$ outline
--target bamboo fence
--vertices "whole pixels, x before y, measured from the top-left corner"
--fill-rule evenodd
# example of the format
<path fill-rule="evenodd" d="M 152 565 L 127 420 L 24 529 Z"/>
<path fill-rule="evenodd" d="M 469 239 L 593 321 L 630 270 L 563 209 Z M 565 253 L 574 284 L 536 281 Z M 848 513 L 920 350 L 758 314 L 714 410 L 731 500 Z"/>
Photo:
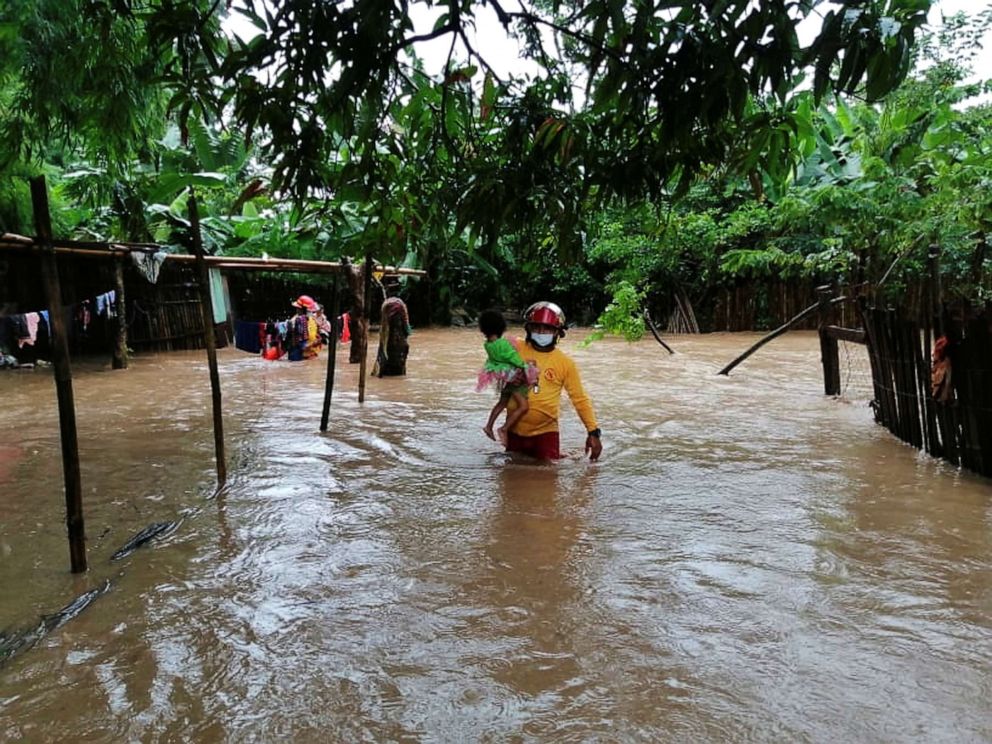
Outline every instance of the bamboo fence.
<path fill-rule="evenodd" d="M 931 349 L 942 323 L 931 321 L 928 313 L 921 322 L 893 309 L 861 308 L 872 371 L 875 419 L 898 438 L 932 455 L 985 476 L 992 476 L 992 335 L 989 331 L 991 318 L 987 310 L 976 312 L 964 308 L 957 318 L 944 318 L 951 368 L 951 397 L 943 402 L 934 398 L 931 387 Z"/>

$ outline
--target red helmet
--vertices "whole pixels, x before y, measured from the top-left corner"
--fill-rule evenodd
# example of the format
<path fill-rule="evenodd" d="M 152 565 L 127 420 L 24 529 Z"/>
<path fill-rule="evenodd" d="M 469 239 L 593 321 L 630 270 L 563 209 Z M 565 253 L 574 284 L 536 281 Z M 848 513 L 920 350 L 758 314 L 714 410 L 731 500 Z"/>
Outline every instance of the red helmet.
<path fill-rule="evenodd" d="M 564 337 L 565 333 L 565 315 L 559 306 L 554 303 L 542 301 L 532 304 L 524 313 L 524 325 L 526 327 L 532 324 L 540 324 L 552 326 L 557 328 L 559 336 Z"/>
<path fill-rule="evenodd" d="M 308 295 L 302 295 L 295 300 L 292 304 L 293 306 L 305 309 L 309 311 L 315 311 L 319 305 Z"/>

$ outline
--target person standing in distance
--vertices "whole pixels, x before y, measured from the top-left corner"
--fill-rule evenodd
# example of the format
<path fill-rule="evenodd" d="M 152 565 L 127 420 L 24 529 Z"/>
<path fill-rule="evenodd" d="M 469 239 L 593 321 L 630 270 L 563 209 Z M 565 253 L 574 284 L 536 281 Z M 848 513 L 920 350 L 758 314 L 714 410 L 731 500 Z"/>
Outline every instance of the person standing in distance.
<path fill-rule="evenodd" d="M 536 364 L 539 377 L 528 395 L 529 409 L 516 423 L 508 433 L 505 451 L 523 453 L 539 459 L 560 459 L 559 417 L 562 390 L 567 391 L 570 400 L 586 429 L 585 451 L 593 462 L 598 460 L 602 451 L 601 432 L 596 419 L 591 400 L 582 385 L 578 369 L 574 361 L 557 347 L 558 340 L 565 336 L 565 317 L 560 307 L 550 302 L 536 302 L 524 312 L 525 341 L 517 340 L 517 349 L 524 362 Z"/>

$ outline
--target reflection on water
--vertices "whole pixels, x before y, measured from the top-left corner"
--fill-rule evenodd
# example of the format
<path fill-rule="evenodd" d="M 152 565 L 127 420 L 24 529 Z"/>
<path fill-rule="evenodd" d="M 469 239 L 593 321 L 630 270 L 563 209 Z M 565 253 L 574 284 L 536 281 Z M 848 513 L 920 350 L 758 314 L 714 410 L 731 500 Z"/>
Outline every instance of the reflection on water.
<path fill-rule="evenodd" d="M 596 465 L 582 459 L 583 430 L 567 404 L 562 445 L 571 456 L 558 464 L 537 464 L 505 457 L 480 431 L 492 400 L 470 392 L 483 355 L 476 331 L 426 330 L 414 335 L 407 379 L 370 379 L 365 405 L 356 403 L 357 366 L 341 362 L 329 433 L 318 433 L 324 367 L 318 363 L 270 364 L 229 350 L 220 354 L 231 482 L 212 500 L 213 471 L 207 371 L 199 353 L 145 356 L 124 373 L 81 362 L 75 370 L 90 574 L 68 575 L 54 387 L 47 372 L 0 374 L 0 628 L 21 628 L 110 579 L 112 591 L 0 670 L 0 740 L 391 741 L 543 740 L 566 741 L 992 741 L 992 500 L 988 482 L 916 453 L 873 424 L 864 400 L 822 398 L 816 336 L 796 333 L 775 341 L 725 379 L 714 373 L 754 339 L 740 334 L 676 339 L 674 357 L 652 342 L 604 341 L 584 350 L 568 335 L 605 432 L 604 458 Z M 179 528 L 115 563 L 109 556 L 150 523 L 180 520 Z"/>

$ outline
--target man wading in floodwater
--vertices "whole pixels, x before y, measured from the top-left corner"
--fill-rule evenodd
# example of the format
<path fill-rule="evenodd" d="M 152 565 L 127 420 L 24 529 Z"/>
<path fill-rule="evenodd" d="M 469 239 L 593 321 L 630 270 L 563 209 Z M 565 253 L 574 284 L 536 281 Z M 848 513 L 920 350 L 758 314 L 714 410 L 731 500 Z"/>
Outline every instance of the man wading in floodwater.
<path fill-rule="evenodd" d="M 601 435 L 590 399 L 582 385 L 578 369 L 573 360 L 557 347 L 558 339 L 565 336 L 565 316 L 559 306 L 549 302 L 539 302 L 530 306 L 524 314 L 525 341 L 516 341 L 516 347 L 524 362 L 533 362 L 538 368 L 538 378 L 529 395 L 529 409 L 508 434 L 506 450 L 530 455 L 539 459 L 560 459 L 559 420 L 562 388 L 566 390 L 573 405 L 587 431 L 585 450 L 592 461 L 598 460 L 602 450 Z"/>

